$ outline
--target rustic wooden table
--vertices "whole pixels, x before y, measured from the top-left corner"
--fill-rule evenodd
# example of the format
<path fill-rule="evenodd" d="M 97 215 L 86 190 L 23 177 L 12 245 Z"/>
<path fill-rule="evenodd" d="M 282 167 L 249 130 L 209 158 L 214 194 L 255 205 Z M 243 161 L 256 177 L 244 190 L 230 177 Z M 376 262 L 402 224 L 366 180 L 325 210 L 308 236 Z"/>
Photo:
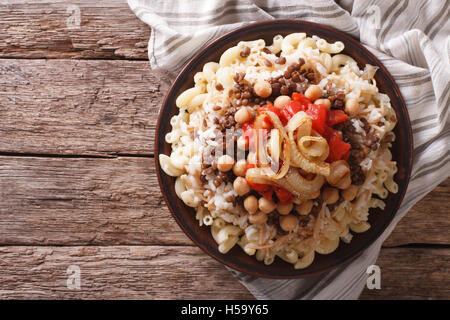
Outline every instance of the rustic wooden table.
<path fill-rule="evenodd" d="M 163 202 L 155 175 L 153 145 L 156 116 L 165 90 L 157 76 L 149 69 L 146 48 L 150 29 L 137 19 L 124 1 L 95 1 L 83 0 L 69 3 L 62 1 L 37 1 L 32 4 L 20 0 L 0 5 L 0 173 L 0 298 L 61 298 L 238 299 L 252 298 L 251 294 L 220 264 L 202 252 L 179 229 Z M 417 204 L 400 223 L 383 248 L 378 262 L 382 271 L 382 290 L 364 290 L 362 298 L 378 299 L 391 298 L 450 298 L 449 267 L 450 247 L 449 220 L 450 178 Z M 82 286 L 78 289 L 67 288 L 67 268 L 72 265 L 80 267 Z"/>

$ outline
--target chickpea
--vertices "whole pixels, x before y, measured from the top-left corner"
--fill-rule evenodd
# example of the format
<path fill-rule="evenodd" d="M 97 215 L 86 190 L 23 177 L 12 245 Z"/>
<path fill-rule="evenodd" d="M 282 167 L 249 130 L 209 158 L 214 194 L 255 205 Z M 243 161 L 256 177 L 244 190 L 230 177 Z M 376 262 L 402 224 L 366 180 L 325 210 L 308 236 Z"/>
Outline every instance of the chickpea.
<path fill-rule="evenodd" d="M 285 105 L 291 101 L 291 98 L 289 96 L 285 95 L 281 95 L 276 98 L 274 102 L 274 106 L 279 109 L 282 109 Z"/>
<path fill-rule="evenodd" d="M 309 99 L 313 101 L 317 100 L 322 94 L 322 89 L 317 85 L 310 85 L 305 92 L 305 96 Z"/>
<path fill-rule="evenodd" d="M 351 184 L 351 178 L 350 173 L 347 173 L 339 182 L 336 186 L 340 189 L 347 189 Z"/>
<path fill-rule="evenodd" d="M 280 216 L 279 220 L 281 228 L 285 231 L 289 232 L 295 229 L 297 225 L 299 220 L 298 219 L 295 215 L 290 214 L 285 216 Z"/>
<path fill-rule="evenodd" d="M 245 178 L 241 177 L 238 177 L 234 180 L 233 185 L 234 189 L 239 196 L 242 196 L 250 192 L 250 188 Z"/>
<path fill-rule="evenodd" d="M 250 223 L 255 224 L 261 224 L 265 223 L 268 219 L 267 215 L 264 213 L 260 211 L 256 213 L 249 216 L 248 219 Z"/>
<path fill-rule="evenodd" d="M 311 211 L 313 206 L 313 202 L 312 200 L 308 200 L 298 205 L 296 205 L 296 208 L 295 208 L 298 214 L 303 215 L 308 215 Z"/>
<path fill-rule="evenodd" d="M 339 198 L 339 194 L 338 189 L 330 187 L 325 187 L 322 193 L 322 197 L 323 201 L 327 204 L 333 204 L 337 202 Z"/>
<path fill-rule="evenodd" d="M 237 146 L 240 150 L 244 150 L 244 151 L 248 150 L 249 146 L 248 141 L 242 136 L 240 136 L 237 141 Z"/>
<path fill-rule="evenodd" d="M 276 204 L 271 200 L 269 200 L 263 197 L 262 197 L 258 200 L 259 208 L 260 210 L 265 213 L 270 213 L 275 210 L 276 206 Z"/>
<path fill-rule="evenodd" d="M 287 215 L 292 211 L 293 207 L 293 203 L 285 204 L 278 203 L 277 207 L 277 211 L 282 215 Z"/>
<path fill-rule="evenodd" d="M 252 119 L 252 115 L 248 108 L 246 107 L 242 107 L 235 113 L 234 117 L 236 122 L 241 124 L 246 122 Z"/>
<path fill-rule="evenodd" d="M 318 99 L 314 101 L 314 104 L 320 104 L 324 106 L 325 106 L 329 111 L 331 107 L 331 103 L 329 99 Z"/>
<path fill-rule="evenodd" d="M 249 195 L 251 196 L 247 196 L 244 201 L 244 208 L 251 214 L 255 214 L 258 209 L 258 199 L 253 195 Z"/>
<path fill-rule="evenodd" d="M 358 187 L 354 185 L 350 185 L 349 187 L 341 191 L 341 193 L 342 197 L 346 200 L 351 201 L 355 198 L 358 190 Z"/>
<path fill-rule="evenodd" d="M 240 159 L 235 163 L 233 167 L 233 171 L 236 176 L 245 176 L 245 170 L 247 163 L 248 162 L 244 159 Z"/>
<path fill-rule="evenodd" d="M 345 103 L 345 112 L 351 116 L 353 116 L 357 115 L 360 111 L 360 107 L 359 103 L 357 99 L 351 98 L 353 99 L 348 99 Z"/>
<path fill-rule="evenodd" d="M 268 81 L 262 80 L 264 81 L 257 81 L 254 86 L 254 88 L 253 88 L 257 96 L 258 95 L 260 97 L 265 98 L 269 97 L 272 93 L 272 89 L 271 85 Z"/>
<path fill-rule="evenodd" d="M 222 172 L 226 172 L 232 169 L 232 168 L 234 164 L 234 160 L 231 156 L 227 155 L 223 155 L 221 156 L 220 156 L 217 162 L 217 166 L 220 171 Z"/>

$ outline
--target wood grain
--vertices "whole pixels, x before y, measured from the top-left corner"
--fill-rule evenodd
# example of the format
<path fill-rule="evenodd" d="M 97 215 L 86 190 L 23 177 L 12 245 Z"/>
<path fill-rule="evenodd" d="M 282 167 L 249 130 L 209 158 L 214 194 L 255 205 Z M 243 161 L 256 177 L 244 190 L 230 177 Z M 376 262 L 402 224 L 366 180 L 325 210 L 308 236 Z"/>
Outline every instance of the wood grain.
<path fill-rule="evenodd" d="M 59 0 L 47 1 L 10 1 L 0 6 L 0 58 L 41 58 L 112 59 L 147 59 L 147 44 L 150 34 L 150 28 L 138 19 L 128 6 L 126 1 L 120 0 L 99 1 L 77 0 L 68 2 Z M 79 12 L 79 26 L 76 22 L 77 9 Z"/>
<path fill-rule="evenodd" d="M 97 246 L 81 247 L 19 247 L 0 247 L 2 278 L 0 285 L 0 299 L 182 299 L 252 299 L 251 295 L 223 266 L 194 247 L 154 246 L 113 246 L 101 247 Z M 381 269 L 381 290 L 365 290 L 360 298 L 367 299 L 447 299 L 450 295 L 450 281 L 448 276 L 450 259 L 450 249 L 384 248 L 377 263 Z M 80 266 L 81 275 L 81 290 L 67 288 L 67 268 L 72 265 Z"/>
<path fill-rule="evenodd" d="M 439 249 L 423 248 L 386 248 L 381 251 L 380 256 L 376 264 L 380 266 L 381 272 L 381 289 L 364 290 L 360 298 L 363 299 L 450 299 L 450 249 L 446 248 Z"/>
<path fill-rule="evenodd" d="M 114 154 L 128 154 L 153 155 L 154 132 L 159 109 L 166 87 L 162 78 L 150 72 L 147 62 L 136 61 L 24 60 L 0 60 L 0 131 L 2 138 L 0 142 L 0 152 L 31 153 L 62 155 L 91 155 L 108 156 Z"/>
<path fill-rule="evenodd" d="M 121 157 L 110 159 L 86 158 L 19 157 L 0 157 L 0 202 L 0 245 L 93 245 L 144 244 L 148 245 L 161 244 L 192 245 L 171 216 L 163 200 L 156 178 L 153 158 L 129 157 Z M 449 244 L 448 225 L 448 217 L 444 210 L 430 219 L 430 211 L 416 211 L 408 213 L 406 225 L 402 227 L 402 222 L 392 235 L 394 240 L 388 240 L 391 246 L 412 243 L 426 243 Z M 425 205 L 431 199 L 442 207 L 448 206 L 448 196 L 436 196 L 430 195 L 427 200 L 423 200 L 419 206 Z M 424 219 L 431 220 L 426 224 L 422 224 Z M 450 192 L 444 187 L 445 192 Z"/>
<path fill-rule="evenodd" d="M 409 243 L 422 244 L 442 244 L 449 245 L 450 243 L 450 178 L 447 178 L 431 192 L 415 205 L 398 224 L 393 232 L 388 239 L 384 242 L 383 246 L 390 247 L 397 246 Z"/>
<path fill-rule="evenodd" d="M 202 253 L 200 249 L 193 247 L 156 246 L 58 247 L 10 247 L 0 247 L 0 267 L 2 271 L 2 280 L 0 284 L 0 299 L 162 299 L 251 299 L 252 295 L 218 262 Z M 80 270 L 80 290 L 67 288 L 67 268 L 72 265 L 78 266 Z"/>
<path fill-rule="evenodd" d="M 0 157 L 0 202 L 0 245 L 58 245 L 99 244 L 103 245 L 124 244 L 191 244 L 170 214 L 163 201 L 154 170 L 154 160 L 150 158 L 127 158 L 105 159 L 20 157 Z"/>

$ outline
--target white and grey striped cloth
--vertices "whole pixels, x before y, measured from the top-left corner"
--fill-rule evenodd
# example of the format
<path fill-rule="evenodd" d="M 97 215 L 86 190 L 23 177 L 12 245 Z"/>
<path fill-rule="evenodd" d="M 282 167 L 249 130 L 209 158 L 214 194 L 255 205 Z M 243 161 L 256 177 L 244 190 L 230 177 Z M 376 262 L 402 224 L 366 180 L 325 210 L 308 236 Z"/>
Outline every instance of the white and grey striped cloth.
<path fill-rule="evenodd" d="M 412 0 L 389 1 L 383 0 L 346 0 L 342 1 L 322 0 L 214 0 L 164 1 L 128 0 L 129 5 L 138 17 L 152 28 L 148 49 L 151 69 L 174 73 L 178 72 L 183 64 L 207 42 L 236 27 L 256 21 L 262 20 L 288 18 L 301 19 L 332 26 L 356 37 L 381 60 L 395 79 L 406 102 L 411 119 L 414 137 L 414 163 L 411 180 L 403 203 L 392 223 L 378 240 L 357 259 L 327 274 L 305 279 L 277 280 L 257 278 L 232 271 L 257 299 L 357 299 L 366 284 L 366 267 L 375 263 L 383 242 L 393 230 L 398 222 L 416 202 L 448 176 L 450 171 L 449 151 L 450 137 L 449 110 L 450 21 L 448 0 L 432 0 L 428 1 Z"/>

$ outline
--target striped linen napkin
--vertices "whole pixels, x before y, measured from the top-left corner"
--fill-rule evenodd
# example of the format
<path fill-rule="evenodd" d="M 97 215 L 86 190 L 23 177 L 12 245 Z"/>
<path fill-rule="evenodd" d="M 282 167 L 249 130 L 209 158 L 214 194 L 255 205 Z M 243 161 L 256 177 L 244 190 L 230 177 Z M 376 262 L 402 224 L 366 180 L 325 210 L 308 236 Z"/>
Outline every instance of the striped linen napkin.
<path fill-rule="evenodd" d="M 450 78 L 449 74 L 450 54 L 450 37 L 449 0 L 431 1 L 407 0 L 392 1 L 378 0 L 346 0 L 342 1 L 322 0 L 228 0 L 156 1 L 128 0 L 129 5 L 138 17 L 152 28 L 148 49 L 150 62 L 152 69 L 176 74 L 185 62 L 207 42 L 236 27 L 253 22 L 263 20 L 289 18 L 306 20 L 331 26 L 348 33 L 357 38 L 380 59 L 395 79 L 405 100 L 410 115 L 414 138 L 414 161 L 411 179 L 404 201 L 394 219 L 379 239 L 358 258 L 326 274 L 306 279 L 280 280 L 257 278 L 230 270 L 250 291 L 258 299 L 357 299 L 365 286 L 368 266 L 375 263 L 382 244 L 411 207 L 448 176 L 450 171 L 449 150 L 450 141 L 449 106 Z"/>

